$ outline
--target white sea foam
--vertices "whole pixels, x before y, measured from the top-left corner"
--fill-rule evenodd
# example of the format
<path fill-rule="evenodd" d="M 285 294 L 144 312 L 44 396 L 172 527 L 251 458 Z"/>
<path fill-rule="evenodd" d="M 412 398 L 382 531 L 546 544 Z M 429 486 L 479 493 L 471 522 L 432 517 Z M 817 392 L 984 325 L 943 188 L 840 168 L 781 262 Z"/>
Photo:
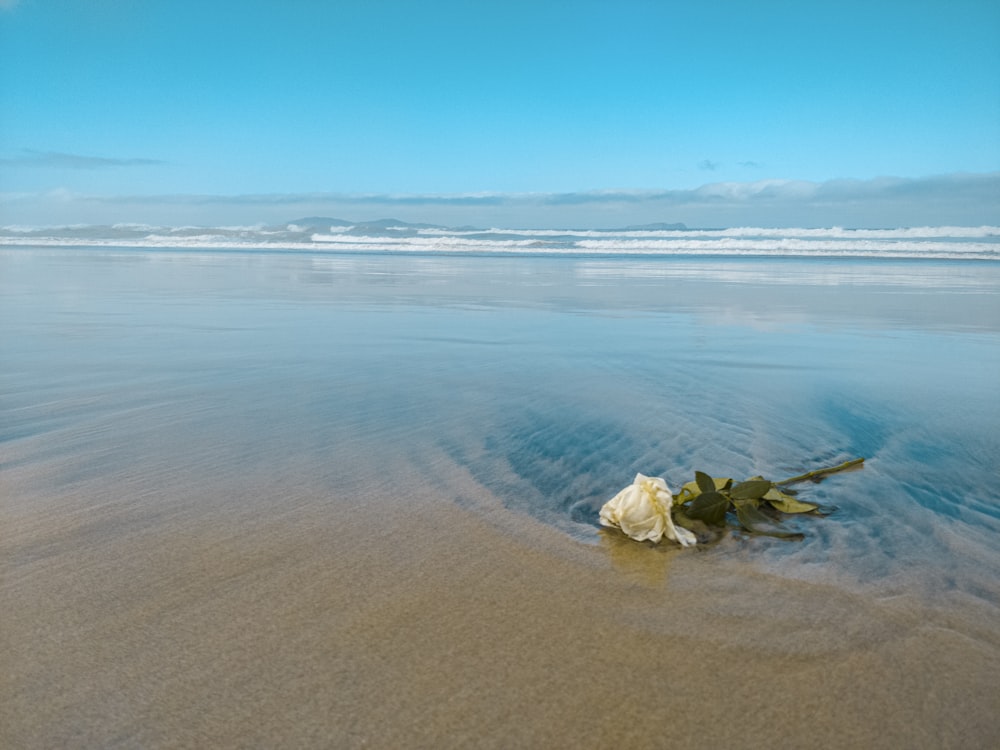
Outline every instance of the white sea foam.
<path fill-rule="evenodd" d="M 378 230 L 366 225 L 337 226 L 303 237 L 308 228 L 293 224 L 281 226 L 160 227 L 132 224 L 96 227 L 80 226 L 42 229 L 35 227 L 10 226 L 0 229 L 0 244 L 7 246 L 63 246 L 204 249 L 376 253 L 507 254 L 633 256 L 735 256 L 856 257 L 1000 260 L 1000 227 L 919 227 L 888 229 L 807 228 L 649 229 L 600 230 L 544 229 L 452 229 L 398 226 Z"/>
<path fill-rule="evenodd" d="M 286 228 L 288 232 L 300 233 L 308 231 L 310 227 L 294 224 L 288 224 Z M 348 225 L 349 226 L 330 226 L 327 228 L 327 232 L 332 233 L 344 233 L 354 228 Z"/>
<path fill-rule="evenodd" d="M 148 231 L 147 232 L 166 229 L 164 227 L 155 225 L 140 223 L 130 223 L 125 222 L 121 223 L 112 224 L 111 229 L 116 230 Z"/>
<path fill-rule="evenodd" d="M 988 257 L 997 254 L 998 246 L 992 243 L 962 242 L 904 242 L 897 240 L 884 241 L 860 239 L 849 242 L 839 239 L 768 238 L 721 237 L 715 239 L 645 240 L 625 239 L 603 240 L 582 240 L 574 244 L 582 249 L 628 254 L 771 255 L 899 257 Z"/>
<path fill-rule="evenodd" d="M 488 234 L 517 235 L 544 237 L 570 237 L 593 238 L 621 237 L 626 238 L 701 238 L 724 237 L 790 238 L 863 239 L 916 239 L 949 238 L 962 239 L 1000 237 L 1000 227 L 992 226 L 974 227 L 921 227 L 886 229 L 851 229 L 838 227 L 826 228 L 778 228 L 738 227 L 722 229 L 641 229 L 619 230 L 529 229 L 445 230 L 431 228 L 418 230 L 419 234 L 430 236 L 472 236 Z"/>

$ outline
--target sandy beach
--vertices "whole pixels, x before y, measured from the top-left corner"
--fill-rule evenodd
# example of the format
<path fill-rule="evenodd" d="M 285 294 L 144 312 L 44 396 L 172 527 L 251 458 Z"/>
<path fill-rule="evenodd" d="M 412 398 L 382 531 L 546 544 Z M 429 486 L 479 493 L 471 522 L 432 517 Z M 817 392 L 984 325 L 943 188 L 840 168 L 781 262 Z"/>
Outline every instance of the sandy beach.
<path fill-rule="evenodd" d="M 145 517 L 136 507 L 109 507 L 108 494 L 66 496 L 58 506 L 5 526 L 5 560 L 16 550 L 16 567 L 4 577 L 4 734 L 7 747 L 711 747 L 795 747 L 808 740 L 826 747 L 987 747 L 998 731 L 995 684 L 1000 658 L 996 618 L 989 608 L 932 609 L 904 595 L 874 601 L 839 589 L 760 573 L 745 561 L 632 543 L 608 532 L 598 547 L 583 547 L 535 523 L 471 512 L 428 496 L 386 508 L 382 496 L 396 491 L 389 483 L 373 491 L 334 501 L 303 486 L 284 496 L 283 508 L 267 514 L 194 512 L 201 499 L 194 493 L 172 518 Z M 441 490 L 482 493 L 470 480 L 456 475 Z M 89 502 L 98 522 L 79 517 Z"/>
<path fill-rule="evenodd" d="M 996 682 L 1000 667 L 995 504 L 970 490 L 966 507 L 931 506 L 916 466 L 957 478 L 996 459 L 987 432 L 997 333 L 947 322 L 952 347 L 988 353 L 967 371 L 949 417 L 925 397 L 940 371 L 925 368 L 908 381 L 923 417 L 946 439 L 959 421 L 972 436 L 948 456 L 928 459 L 911 445 L 937 450 L 876 378 L 867 392 L 883 409 L 864 422 L 865 397 L 818 402 L 813 389 L 840 393 L 867 377 L 844 354 L 865 345 L 893 352 L 901 368 L 938 334 L 923 322 L 854 326 L 824 311 L 816 349 L 800 348 L 777 315 L 750 328 L 723 314 L 677 322 L 691 311 L 607 305 L 606 287 L 573 286 L 558 314 L 516 294 L 525 277 L 508 269 L 486 310 L 463 306 L 447 293 L 469 280 L 466 266 L 400 277 L 395 295 L 421 301 L 401 308 L 359 276 L 336 296 L 307 281 L 308 260 L 222 259 L 207 265 L 170 257 L 151 266 L 108 260 L 96 287 L 77 277 L 83 267 L 69 252 L 45 261 L 5 258 L 3 345 L 5 359 L 0 507 L 0 745 L 11 748 L 474 747 L 990 748 L 1000 737 Z M 673 485 L 696 467 L 776 473 L 864 449 L 870 466 L 808 490 L 842 509 L 828 519 L 808 519 L 805 543 L 732 537 L 704 550 L 639 544 L 574 517 L 629 480 L 638 463 L 668 474 Z M 729 359 L 668 383 L 660 368 L 638 360 L 656 329 L 701 363 Z M 825 403 L 797 416 L 797 428 L 779 431 L 778 391 L 783 404 Z M 741 340 L 789 367 L 764 371 L 732 344 Z M 727 412 L 707 412 L 696 388 L 727 394 Z M 997 297 L 965 293 L 974 318 Z M 186 278 L 188 295 L 160 295 Z M 837 355 L 839 370 L 817 366 Z"/>

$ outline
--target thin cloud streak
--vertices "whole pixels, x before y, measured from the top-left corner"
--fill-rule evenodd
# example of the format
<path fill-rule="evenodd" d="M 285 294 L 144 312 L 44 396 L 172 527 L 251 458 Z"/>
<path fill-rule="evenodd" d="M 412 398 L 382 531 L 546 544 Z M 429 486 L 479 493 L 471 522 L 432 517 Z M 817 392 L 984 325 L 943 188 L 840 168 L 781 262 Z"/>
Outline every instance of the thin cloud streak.
<path fill-rule="evenodd" d="M 708 204 L 756 204 L 780 201 L 791 204 L 815 202 L 822 203 L 845 203 L 893 198 L 929 198 L 1000 201 L 1000 172 L 983 174 L 954 174 L 915 179 L 885 177 L 868 180 L 843 179 L 818 182 L 791 180 L 765 180 L 750 182 L 728 182 L 710 183 L 694 189 L 653 191 L 603 191 L 551 194 L 544 199 L 549 205 L 628 203 L 665 203 L 678 206 Z"/>
<path fill-rule="evenodd" d="M 87 170 L 120 167 L 145 166 L 155 166 L 165 164 L 162 160 L 142 158 L 116 158 L 92 156 L 60 152 L 23 149 L 20 156 L 9 158 L 0 158 L 0 165 L 12 167 L 79 169 Z"/>
<path fill-rule="evenodd" d="M 981 174 L 952 174 L 915 179 L 885 177 L 868 180 L 839 179 L 822 182 L 794 180 L 763 180 L 751 182 L 727 182 L 709 183 L 694 189 L 668 190 L 606 190 L 554 193 L 529 193 L 407 194 L 372 193 L 357 194 L 312 192 L 299 193 L 224 195 L 203 195 L 193 194 L 117 196 L 75 195 L 75 199 L 102 203 L 140 203 L 159 202 L 204 205 L 224 203 L 253 205 L 313 203 L 326 200 L 346 204 L 370 204 L 392 206 L 438 206 L 557 205 L 664 203 L 678 206 L 721 203 L 746 204 L 779 201 L 798 203 L 815 201 L 824 203 L 875 200 L 882 198 L 924 198 L 931 197 L 993 200 L 1000 198 L 1000 172 Z"/>

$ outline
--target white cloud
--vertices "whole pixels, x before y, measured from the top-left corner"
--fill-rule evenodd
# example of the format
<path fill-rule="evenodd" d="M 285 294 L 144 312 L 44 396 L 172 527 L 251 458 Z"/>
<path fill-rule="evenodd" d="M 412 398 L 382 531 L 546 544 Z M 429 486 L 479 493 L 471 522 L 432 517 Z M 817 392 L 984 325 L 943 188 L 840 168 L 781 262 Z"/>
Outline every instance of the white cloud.
<path fill-rule="evenodd" d="M 795 180 L 769 180 L 711 183 L 692 189 L 664 190 L 611 190 L 556 193 L 369 194 L 305 193 L 236 195 L 197 195 L 193 194 L 108 196 L 68 192 L 0 195 L 0 224 L 144 222 L 155 224 L 223 224 L 282 223 L 303 215 L 374 219 L 389 215 L 407 221 L 443 224 L 530 228 L 617 227 L 659 222 L 682 222 L 691 227 L 828 227 L 877 228 L 938 225 L 968 226 L 1000 225 L 1000 172 L 980 174 L 955 174 L 916 178 L 847 179 L 818 182 Z"/>

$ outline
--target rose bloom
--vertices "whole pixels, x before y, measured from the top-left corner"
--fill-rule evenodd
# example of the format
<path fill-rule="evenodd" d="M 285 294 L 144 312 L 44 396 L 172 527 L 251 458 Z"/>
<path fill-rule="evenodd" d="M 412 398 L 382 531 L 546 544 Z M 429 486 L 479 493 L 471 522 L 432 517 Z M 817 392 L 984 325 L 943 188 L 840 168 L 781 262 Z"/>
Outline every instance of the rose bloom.
<path fill-rule="evenodd" d="M 696 545 L 696 537 L 691 531 L 674 525 L 671 514 L 673 498 L 664 480 L 658 477 L 647 477 L 638 473 L 633 483 L 622 490 L 613 498 L 604 504 L 600 511 L 600 523 L 605 526 L 618 528 L 635 541 L 647 540 L 658 543 L 664 536 L 685 546 Z"/>

